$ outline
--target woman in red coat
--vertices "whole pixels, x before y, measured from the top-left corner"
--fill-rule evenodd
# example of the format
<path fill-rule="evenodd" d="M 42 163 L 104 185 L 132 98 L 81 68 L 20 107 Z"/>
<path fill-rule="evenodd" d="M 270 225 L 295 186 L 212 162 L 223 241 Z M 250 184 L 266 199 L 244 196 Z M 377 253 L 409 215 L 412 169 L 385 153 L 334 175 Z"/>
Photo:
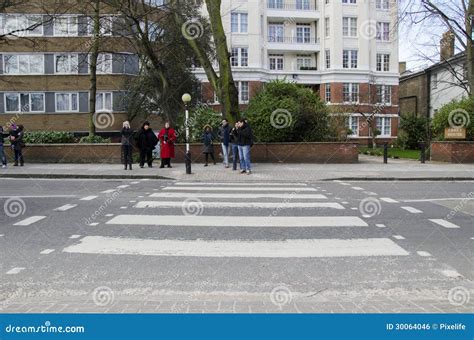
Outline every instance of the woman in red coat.
<path fill-rule="evenodd" d="M 170 160 L 175 157 L 175 149 L 174 144 L 176 140 L 176 134 L 174 129 L 170 127 L 169 121 L 165 123 L 165 128 L 162 129 L 159 134 L 158 137 L 160 141 L 160 146 L 161 164 L 160 168 L 164 168 L 165 164 L 169 168 L 171 168 Z"/>

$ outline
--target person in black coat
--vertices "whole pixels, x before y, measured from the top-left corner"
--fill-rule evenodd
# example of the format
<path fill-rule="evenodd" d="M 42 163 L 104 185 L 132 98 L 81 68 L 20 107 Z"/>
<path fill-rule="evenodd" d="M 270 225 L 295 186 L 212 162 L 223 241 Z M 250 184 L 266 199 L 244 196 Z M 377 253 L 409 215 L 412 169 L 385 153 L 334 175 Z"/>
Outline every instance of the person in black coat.
<path fill-rule="evenodd" d="M 128 121 L 123 122 L 123 127 L 121 131 L 121 140 L 122 162 L 124 165 L 124 170 L 127 170 L 127 166 L 131 171 L 132 169 L 133 158 L 132 155 L 133 147 L 132 138 L 134 131 L 132 130 Z"/>
<path fill-rule="evenodd" d="M 24 161 L 23 157 L 22 150 L 25 145 L 23 141 L 24 133 L 24 129 L 23 125 L 18 125 L 17 127 L 14 123 L 10 132 L 10 134 L 9 139 L 11 143 L 11 147 L 14 152 L 14 166 L 24 166 Z"/>
<path fill-rule="evenodd" d="M 140 151 L 140 167 L 143 168 L 146 161 L 149 168 L 152 168 L 153 157 L 152 153 L 154 149 L 158 142 L 158 139 L 156 135 L 150 127 L 150 123 L 146 120 L 143 124 L 138 136 L 138 147 Z"/>
<path fill-rule="evenodd" d="M 243 167 L 240 173 L 246 173 L 250 175 L 252 173 L 251 171 L 250 148 L 254 145 L 253 141 L 254 139 L 252 131 L 250 125 L 246 119 L 242 119 L 237 126 L 239 157 L 241 159 L 241 163 Z"/>
<path fill-rule="evenodd" d="M 207 167 L 208 165 L 208 161 L 209 155 L 210 155 L 214 165 L 216 164 L 214 154 L 214 142 L 213 142 L 215 138 L 210 125 L 205 125 L 204 130 L 201 140 L 202 138 L 203 146 L 203 152 L 205 155 L 205 165 L 203 166 Z"/>
<path fill-rule="evenodd" d="M 4 131 L 2 126 L 0 126 L 0 157 L 2 164 L 2 168 L 6 168 L 7 166 L 7 159 L 4 150 L 4 137 L 3 135 Z"/>

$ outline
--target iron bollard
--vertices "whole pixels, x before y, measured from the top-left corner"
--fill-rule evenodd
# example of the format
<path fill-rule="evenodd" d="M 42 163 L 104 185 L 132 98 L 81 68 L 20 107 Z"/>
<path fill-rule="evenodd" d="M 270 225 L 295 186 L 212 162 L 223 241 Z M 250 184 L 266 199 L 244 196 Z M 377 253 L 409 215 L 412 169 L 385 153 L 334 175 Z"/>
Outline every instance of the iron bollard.
<path fill-rule="evenodd" d="M 383 150 L 383 158 L 384 164 L 387 164 L 388 162 L 388 144 L 386 143 L 384 143 Z"/>
<path fill-rule="evenodd" d="M 426 147 L 425 143 L 420 143 L 421 152 L 420 157 L 421 163 L 424 164 L 426 159 Z"/>
<path fill-rule="evenodd" d="M 191 174 L 191 154 L 189 150 L 185 155 L 185 160 L 186 174 Z"/>

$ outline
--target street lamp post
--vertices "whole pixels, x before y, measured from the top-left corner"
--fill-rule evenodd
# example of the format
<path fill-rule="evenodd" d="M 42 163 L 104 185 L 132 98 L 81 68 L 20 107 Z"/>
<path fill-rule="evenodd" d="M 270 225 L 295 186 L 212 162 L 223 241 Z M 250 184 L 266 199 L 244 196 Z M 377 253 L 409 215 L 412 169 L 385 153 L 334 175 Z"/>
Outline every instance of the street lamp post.
<path fill-rule="evenodd" d="M 191 157 L 189 141 L 189 114 L 188 105 L 191 100 L 191 95 L 187 93 L 186 93 L 182 95 L 182 100 L 185 106 L 185 122 L 186 144 L 185 162 L 186 170 L 186 174 L 191 174 Z"/>

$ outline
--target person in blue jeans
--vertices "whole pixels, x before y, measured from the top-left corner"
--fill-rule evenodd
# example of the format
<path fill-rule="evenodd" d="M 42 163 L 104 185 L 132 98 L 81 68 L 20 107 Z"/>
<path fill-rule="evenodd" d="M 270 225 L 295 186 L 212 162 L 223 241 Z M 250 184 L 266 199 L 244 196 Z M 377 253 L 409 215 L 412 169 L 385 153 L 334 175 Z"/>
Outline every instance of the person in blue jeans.
<path fill-rule="evenodd" d="M 223 119 L 218 131 L 218 135 L 221 145 L 222 148 L 223 162 L 225 168 L 229 168 L 229 154 L 230 132 L 230 127 L 227 119 Z"/>
<path fill-rule="evenodd" d="M 233 167 L 232 170 L 237 170 L 237 162 L 239 162 L 241 171 L 243 168 L 243 161 L 244 160 L 239 157 L 238 136 L 238 122 L 236 122 L 234 128 L 230 131 L 229 138 L 230 144 L 230 148 L 232 152 L 233 163 Z"/>
<path fill-rule="evenodd" d="M 252 173 L 251 168 L 250 149 L 253 144 L 253 134 L 251 128 L 246 119 L 244 119 L 239 121 L 237 130 L 238 136 L 238 140 L 239 156 L 241 160 L 243 167 L 240 173 L 246 173 L 249 175 Z"/>
<path fill-rule="evenodd" d="M 4 134 L 3 136 L 4 131 L 2 126 L 0 126 L 0 157 L 2 164 L 2 168 L 6 168 L 7 166 L 7 159 L 4 150 Z"/>

